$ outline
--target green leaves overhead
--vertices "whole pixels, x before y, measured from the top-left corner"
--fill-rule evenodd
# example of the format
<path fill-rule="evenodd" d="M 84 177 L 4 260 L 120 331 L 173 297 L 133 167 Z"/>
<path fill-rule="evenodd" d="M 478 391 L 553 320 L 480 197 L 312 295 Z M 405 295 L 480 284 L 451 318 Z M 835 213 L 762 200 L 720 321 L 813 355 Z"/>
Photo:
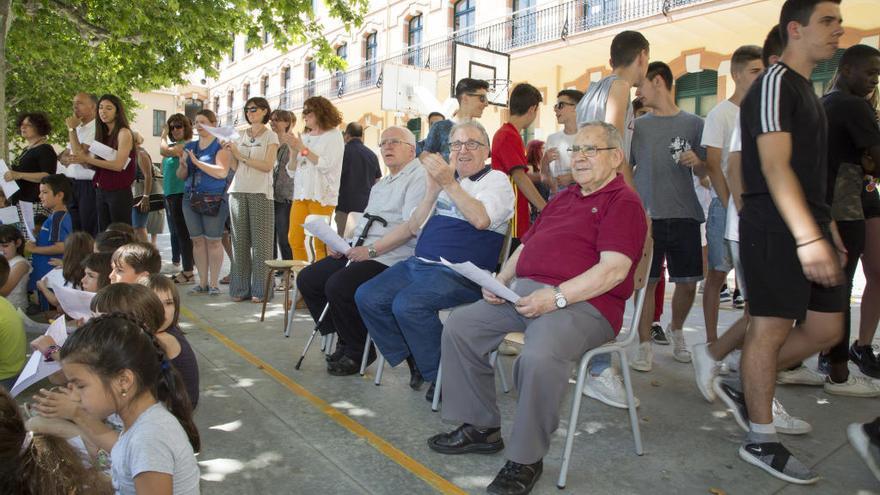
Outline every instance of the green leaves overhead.
<path fill-rule="evenodd" d="M 5 90 L 8 131 L 14 132 L 14 117 L 18 112 L 40 110 L 49 114 L 56 129 L 55 142 L 65 140 L 63 120 L 70 112 L 72 96 L 77 92 L 114 93 L 131 103 L 130 92 L 151 90 L 184 82 L 184 76 L 201 67 L 209 75 L 216 75 L 216 66 L 231 48 L 235 33 L 245 34 L 249 47 L 262 46 L 264 32 L 268 33 L 273 44 L 282 50 L 294 45 L 309 44 L 314 48 L 317 62 L 331 69 L 344 68 L 344 61 L 338 58 L 323 35 L 324 26 L 314 15 L 311 0 L 39 0 L 17 1 L 12 0 L 13 21 L 6 37 L 5 64 L 7 80 Z M 338 19 L 347 29 L 360 24 L 369 0 L 327 0 L 324 4 L 331 17 Z"/>

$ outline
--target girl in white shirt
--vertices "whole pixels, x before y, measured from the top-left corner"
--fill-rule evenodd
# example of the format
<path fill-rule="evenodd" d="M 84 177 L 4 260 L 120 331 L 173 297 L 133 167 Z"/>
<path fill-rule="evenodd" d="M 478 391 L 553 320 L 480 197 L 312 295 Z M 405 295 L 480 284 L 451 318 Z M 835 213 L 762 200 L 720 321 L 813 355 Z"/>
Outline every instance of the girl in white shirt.
<path fill-rule="evenodd" d="M 6 283 L 0 289 L 0 294 L 16 307 L 24 311 L 28 305 L 27 287 L 31 266 L 23 256 L 24 248 L 24 238 L 20 230 L 14 225 L 0 225 L 0 254 L 6 258 L 10 267 L 10 273 Z"/>
<path fill-rule="evenodd" d="M 290 217 L 289 243 L 295 260 L 308 261 L 308 256 L 305 244 L 305 234 L 302 225 L 308 215 L 323 215 L 330 216 L 337 205 L 342 171 L 342 162 L 345 144 L 341 132 L 338 127 L 342 122 L 342 114 L 327 98 L 316 96 L 305 100 L 302 113 L 305 125 L 310 131 L 300 136 L 290 133 L 282 135 L 281 140 L 291 148 L 290 158 L 286 172 L 294 179 L 294 191 Z M 315 238 L 315 262 L 323 258 L 327 255 L 323 242 Z"/>

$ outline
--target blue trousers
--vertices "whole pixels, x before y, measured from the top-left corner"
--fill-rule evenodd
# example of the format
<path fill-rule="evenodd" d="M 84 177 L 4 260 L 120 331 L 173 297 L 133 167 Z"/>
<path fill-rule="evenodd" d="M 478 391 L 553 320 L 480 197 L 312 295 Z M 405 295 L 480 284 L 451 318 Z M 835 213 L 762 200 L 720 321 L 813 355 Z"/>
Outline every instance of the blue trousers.
<path fill-rule="evenodd" d="M 482 297 L 479 286 L 464 278 L 445 266 L 424 262 L 415 257 L 411 257 L 394 265 L 360 286 L 355 293 L 355 299 L 358 309 L 371 337 L 389 364 L 395 366 L 411 355 L 423 377 L 429 381 L 435 381 L 440 358 L 441 337 L 443 326 L 439 318 L 439 311 L 475 301 Z"/>

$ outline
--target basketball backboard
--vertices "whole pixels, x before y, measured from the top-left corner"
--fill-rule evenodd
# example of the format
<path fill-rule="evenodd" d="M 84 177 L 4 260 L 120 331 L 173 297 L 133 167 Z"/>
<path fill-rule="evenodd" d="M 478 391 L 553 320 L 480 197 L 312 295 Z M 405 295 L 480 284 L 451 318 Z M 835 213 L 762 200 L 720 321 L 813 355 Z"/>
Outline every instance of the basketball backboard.
<path fill-rule="evenodd" d="M 490 104 L 507 107 L 510 82 L 509 74 L 510 62 L 509 54 L 494 51 L 462 43 L 455 42 L 454 46 L 451 76 L 451 94 L 454 98 L 455 86 L 462 78 L 471 78 L 485 80 L 489 83 L 488 100 Z"/>
<path fill-rule="evenodd" d="M 425 115 L 434 110 L 432 101 L 425 101 L 424 95 L 436 95 L 437 89 L 437 75 L 435 71 L 414 66 L 386 63 L 383 68 L 381 102 L 382 110 L 400 112 L 412 115 Z"/>

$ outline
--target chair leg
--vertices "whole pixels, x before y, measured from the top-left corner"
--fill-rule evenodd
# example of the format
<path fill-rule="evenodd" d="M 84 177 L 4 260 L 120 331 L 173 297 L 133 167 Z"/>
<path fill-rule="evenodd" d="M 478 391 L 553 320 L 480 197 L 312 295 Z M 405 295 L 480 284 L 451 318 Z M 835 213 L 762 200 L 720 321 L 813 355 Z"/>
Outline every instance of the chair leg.
<path fill-rule="evenodd" d="M 643 452 L 639 422 L 631 380 L 629 367 L 625 349 L 617 350 L 620 360 L 627 397 L 630 420 L 634 439 L 636 455 L 643 456 Z"/>
<path fill-rule="evenodd" d="M 296 308 L 294 307 L 289 310 L 288 317 L 284 329 L 284 337 L 289 338 L 293 323 L 294 315 L 295 317 Z M 292 298 L 288 299 L 285 305 L 289 304 L 289 301 L 296 301 L 297 290 L 295 284 L 295 275 L 293 281 L 292 294 Z"/>
<path fill-rule="evenodd" d="M 368 333 L 366 338 L 361 365 L 359 372 L 360 376 L 364 376 L 367 365 L 369 353 L 371 345 L 371 339 Z"/>
<path fill-rule="evenodd" d="M 437 377 L 435 383 L 435 390 L 432 402 L 431 409 L 434 412 L 438 412 L 439 408 L 442 384 L 442 362 L 438 367 Z"/>
<path fill-rule="evenodd" d="M 377 361 L 377 368 L 374 383 L 377 387 L 381 385 L 382 376 L 384 371 L 385 360 L 383 355 L 379 354 Z M 378 353 L 378 347 L 377 350 Z"/>
<path fill-rule="evenodd" d="M 262 309 L 261 313 L 260 322 L 264 322 L 266 307 L 269 297 L 269 293 L 272 280 L 274 274 L 274 270 L 270 269 L 267 274 L 265 285 L 264 296 L 262 303 Z"/>
<path fill-rule="evenodd" d="M 509 393 L 510 389 L 507 382 L 506 373 L 504 367 L 497 350 L 494 350 L 490 355 L 490 365 L 493 366 L 499 375 L 499 378 L 501 382 L 502 389 L 505 394 Z"/>
<path fill-rule="evenodd" d="M 577 425 L 582 396 L 581 389 L 582 391 L 585 382 L 588 359 L 582 358 L 579 367 L 576 387 L 573 393 L 572 407 L 567 430 L 562 464 L 557 484 L 557 486 L 560 490 L 565 488 L 573 443 Z"/>
<path fill-rule="evenodd" d="M 291 270 L 287 267 L 284 271 L 285 280 L 284 281 L 284 313 L 284 317 L 283 330 L 286 337 L 287 335 L 288 316 L 289 310 L 289 291 Z"/>

